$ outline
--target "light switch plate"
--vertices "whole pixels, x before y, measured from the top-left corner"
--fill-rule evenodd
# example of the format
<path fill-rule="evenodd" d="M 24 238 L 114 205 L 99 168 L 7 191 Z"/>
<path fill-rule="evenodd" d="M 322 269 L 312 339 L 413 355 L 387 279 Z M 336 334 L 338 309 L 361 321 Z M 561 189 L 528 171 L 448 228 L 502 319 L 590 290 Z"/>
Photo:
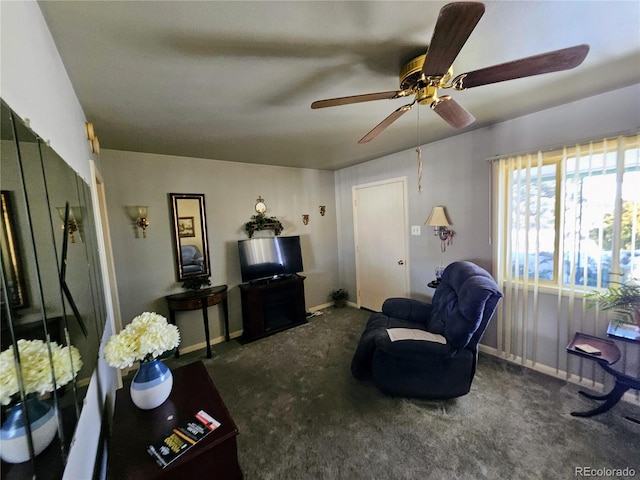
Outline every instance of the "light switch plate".
<path fill-rule="evenodd" d="M 421 226 L 419 225 L 412 225 L 411 230 L 411 234 L 414 235 L 421 235 Z"/>

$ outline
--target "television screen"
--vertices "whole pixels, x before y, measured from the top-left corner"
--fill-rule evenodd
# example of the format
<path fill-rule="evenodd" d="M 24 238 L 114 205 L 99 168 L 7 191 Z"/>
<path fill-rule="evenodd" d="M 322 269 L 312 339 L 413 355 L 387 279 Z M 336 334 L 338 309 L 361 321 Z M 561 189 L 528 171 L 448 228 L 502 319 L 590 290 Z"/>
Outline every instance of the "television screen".
<path fill-rule="evenodd" d="M 268 277 L 289 274 L 295 274 L 304 270 L 299 235 L 289 237 L 279 237 L 257 238 L 238 241 L 242 281 L 247 282 Z"/>

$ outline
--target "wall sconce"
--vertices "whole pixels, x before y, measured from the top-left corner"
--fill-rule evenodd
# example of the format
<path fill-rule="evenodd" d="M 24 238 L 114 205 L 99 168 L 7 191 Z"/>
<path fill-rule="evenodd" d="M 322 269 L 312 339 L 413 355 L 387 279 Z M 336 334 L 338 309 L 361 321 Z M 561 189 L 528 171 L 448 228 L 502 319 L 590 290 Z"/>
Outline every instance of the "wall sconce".
<path fill-rule="evenodd" d="M 148 216 L 148 206 L 144 205 L 136 206 L 137 218 L 136 225 L 142 229 L 143 238 L 146 238 L 146 229 L 149 225 Z"/>
<path fill-rule="evenodd" d="M 307 214 L 303 214 L 302 217 L 303 224 L 306 225 L 309 223 L 309 215 Z"/>
<path fill-rule="evenodd" d="M 443 253 L 446 249 L 446 245 L 450 245 L 455 232 L 449 229 L 450 224 L 444 211 L 444 207 L 440 206 L 432 207 L 432 210 L 425 224 L 434 227 L 434 235 L 439 237 L 441 241 L 441 250 Z"/>
<path fill-rule="evenodd" d="M 69 235 L 71 243 L 75 243 L 75 238 L 74 234 L 80 229 L 82 221 L 82 215 L 80 207 L 69 207 L 68 214 L 68 219 L 65 226 L 65 220 L 66 206 L 64 207 L 56 207 L 60 218 L 63 222 L 62 228 L 66 230 Z"/>
<path fill-rule="evenodd" d="M 326 212 L 326 207 L 324 205 L 320 205 L 322 206 L 319 206 L 320 214 L 322 216 L 324 216 Z"/>

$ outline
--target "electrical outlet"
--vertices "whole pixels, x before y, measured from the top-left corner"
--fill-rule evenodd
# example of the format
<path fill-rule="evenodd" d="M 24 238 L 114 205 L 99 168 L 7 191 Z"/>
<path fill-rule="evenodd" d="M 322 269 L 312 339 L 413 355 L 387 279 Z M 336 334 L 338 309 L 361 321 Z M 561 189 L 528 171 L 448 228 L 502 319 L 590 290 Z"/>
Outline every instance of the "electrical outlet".
<path fill-rule="evenodd" d="M 411 230 L 411 234 L 414 235 L 421 235 L 421 226 L 419 225 L 412 225 Z"/>

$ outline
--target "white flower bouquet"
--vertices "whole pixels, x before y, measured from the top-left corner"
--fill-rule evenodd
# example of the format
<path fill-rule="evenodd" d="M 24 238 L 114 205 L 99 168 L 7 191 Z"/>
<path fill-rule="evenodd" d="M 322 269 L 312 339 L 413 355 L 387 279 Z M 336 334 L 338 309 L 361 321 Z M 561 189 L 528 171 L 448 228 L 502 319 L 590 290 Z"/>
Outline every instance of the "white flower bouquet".
<path fill-rule="evenodd" d="M 65 385 L 75 377 L 83 364 L 78 349 L 73 346 L 62 347 L 54 342 L 50 342 L 49 346 L 41 340 L 29 340 L 19 339 L 17 344 L 20 360 L 20 366 L 14 361 L 14 346 L 12 345 L 0 354 L 0 400 L 3 406 L 10 404 L 13 396 L 19 392 L 18 367 L 21 370 L 25 394 L 37 393 L 41 395 L 52 391 Z M 55 386 L 53 378 L 51 366 L 55 377 Z"/>
<path fill-rule="evenodd" d="M 151 361 L 159 357 L 164 353 L 177 348 L 180 342 L 180 334 L 177 327 L 168 323 L 166 318 L 153 312 L 145 312 L 135 318 L 119 333 L 110 337 L 105 346 L 104 351 L 104 358 L 110 366 L 121 369 L 132 366 L 135 361 Z"/>

